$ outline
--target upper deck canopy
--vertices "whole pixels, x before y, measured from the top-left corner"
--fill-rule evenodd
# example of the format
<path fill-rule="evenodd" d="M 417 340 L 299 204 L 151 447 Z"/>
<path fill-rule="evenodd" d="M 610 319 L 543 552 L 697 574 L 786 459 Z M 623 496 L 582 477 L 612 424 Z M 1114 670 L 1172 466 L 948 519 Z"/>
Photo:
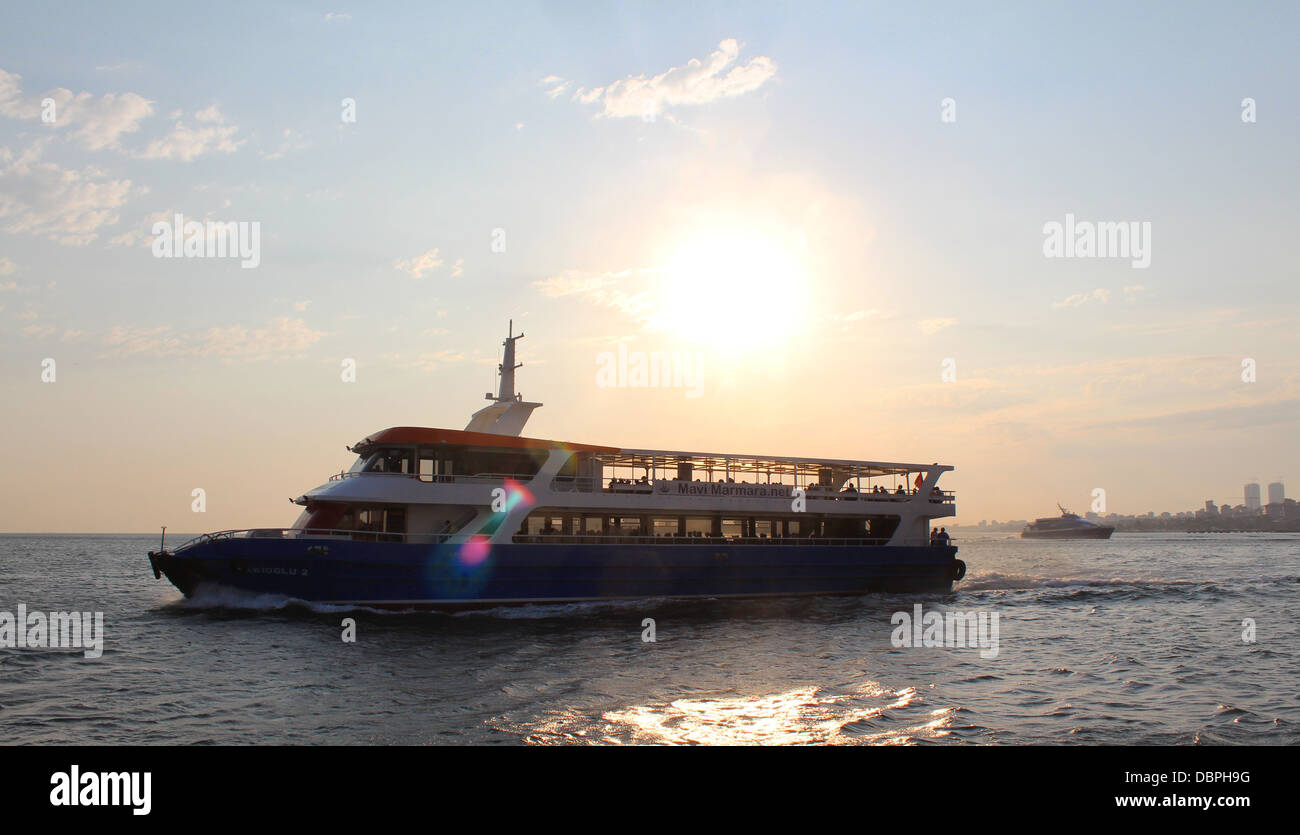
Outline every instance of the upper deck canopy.
<path fill-rule="evenodd" d="M 619 453 L 618 448 L 471 431 L 416 427 L 392 427 L 373 434 L 351 446 L 351 450 L 361 455 L 377 446 L 390 445 L 434 445 L 443 444 L 469 447 L 511 449 L 566 449 L 607 453 Z"/>

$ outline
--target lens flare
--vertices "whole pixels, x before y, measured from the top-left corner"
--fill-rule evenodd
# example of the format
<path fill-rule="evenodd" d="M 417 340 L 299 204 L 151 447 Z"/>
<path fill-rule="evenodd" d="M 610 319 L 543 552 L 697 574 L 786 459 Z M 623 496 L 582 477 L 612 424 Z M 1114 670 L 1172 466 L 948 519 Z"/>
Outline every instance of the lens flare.
<path fill-rule="evenodd" d="M 507 493 L 506 512 L 510 512 L 521 504 L 526 508 L 535 505 L 535 498 L 529 489 L 521 483 L 511 478 L 506 478 L 503 483 Z"/>
<path fill-rule="evenodd" d="M 460 547 L 459 558 L 462 565 L 474 567 L 482 564 L 487 560 L 490 553 L 489 537 L 482 535 L 473 535 Z"/>

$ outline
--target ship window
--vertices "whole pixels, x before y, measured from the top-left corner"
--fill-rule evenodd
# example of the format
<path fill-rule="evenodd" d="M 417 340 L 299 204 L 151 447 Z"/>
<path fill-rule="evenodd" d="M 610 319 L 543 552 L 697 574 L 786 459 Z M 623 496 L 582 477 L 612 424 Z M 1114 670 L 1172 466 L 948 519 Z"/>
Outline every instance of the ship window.
<path fill-rule="evenodd" d="M 352 521 L 353 527 L 347 529 L 366 532 L 385 533 L 406 533 L 406 512 L 404 508 L 350 508 L 343 521 Z"/>
<path fill-rule="evenodd" d="M 494 475 L 533 476 L 539 471 L 547 456 L 547 450 L 493 451 L 467 450 L 464 454 L 464 464 L 462 471 L 469 475 Z"/>
<path fill-rule="evenodd" d="M 400 448 L 385 448 L 377 451 L 372 455 L 365 469 L 366 472 L 407 474 L 413 474 L 415 470 L 414 454 L 413 450 Z"/>
<path fill-rule="evenodd" d="M 420 449 L 418 453 L 418 463 L 417 474 L 421 480 L 432 481 L 438 473 L 436 451 L 432 449 Z"/>

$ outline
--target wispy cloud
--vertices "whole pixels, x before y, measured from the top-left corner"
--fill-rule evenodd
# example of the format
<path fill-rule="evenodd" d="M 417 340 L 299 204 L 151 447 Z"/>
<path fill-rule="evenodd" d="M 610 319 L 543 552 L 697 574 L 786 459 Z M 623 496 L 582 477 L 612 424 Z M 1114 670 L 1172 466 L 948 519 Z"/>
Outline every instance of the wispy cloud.
<path fill-rule="evenodd" d="M 654 274 L 654 270 L 643 269 L 598 273 L 569 270 L 532 283 L 545 296 L 553 298 L 572 296 L 589 303 L 618 310 L 653 328 L 658 312 L 653 289 L 645 280 Z"/>
<path fill-rule="evenodd" d="M 1103 288 L 1098 288 L 1088 293 L 1082 293 L 1074 294 L 1061 301 L 1052 303 L 1052 308 L 1057 309 L 1072 307 L 1078 307 L 1094 301 L 1104 304 L 1108 302 L 1111 295 L 1110 290 Z"/>
<path fill-rule="evenodd" d="M 97 97 L 88 92 L 75 93 L 65 88 L 56 88 L 38 96 L 23 97 L 20 76 L 0 69 L 0 115 L 23 120 L 41 120 L 45 110 L 44 99 L 53 100 L 53 122 L 42 122 L 57 130 L 68 128 L 71 135 L 90 151 L 118 147 L 120 138 L 125 134 L 137 131 L 141 122 L 153 113 L 152 102 L 135 93 L 107 94 Z"/>
<path fill-rule="evenodd" d="M 410 355 L 397 353 L 385 355 L 384 358 L 400 368 L 411 368 L 427 372 L 436 370 L 445 366 L 465 361 L 466 357 L 464 353 L 453 350 L 443 350 L 436 352 L 424 352 Z"/>
<path fill-rule="evenodd" d="M 119 222 L 118 210 L 134 191 L 130 179 L 102 179 L 102 171 L 89 167 L 79 170 L 61 168 L 53 163 L 40 161 L 43 143 L 38 142 L 16 157 L 8 148 L 0 147 L 0 215 L 6 232 L 40 235 L 65 245 L 83 246 L 96 239 L 101 229 Z"/>
<path fill-rule="evenodd" d="M 303 135 L 286 127 L 282 134 L 282 140 L 275 150 L 259 152 L 260 156 L 267 160 L 278 160 L 292 152 L 309 148 L 311 143 L 304 139 Z"/>
<path fill-rule="evenodd" d="M 113 326 L 100 339 L 100 343 L 109 356 L 141 356 L 160 357 L 183 356 L 215 357 L 233 360 L 258 361 L 274 358 L 301 357 L 324 336 L 324 332 L 312 329 L 301 318 L 274 317 L 264 326 L 251 328 L 241 324 L 207 329 L 190 333 L 177 333 L 169 326 L 142 328 L 131 326 Z"/>
<path fill-rule="evenodd" d="M 394 265 L 396 269 L 405 272 L 414 278 L 420 278 L 427 272 L 431 272 L 444 264 L 439 255 L 439 250 L 434 248 L 414 258 L 397 261 Z"/>
<path fill-rule="evenodd" d="M 740 45 L 735 38 L 727 38 L 704 60 L 692 58 L 685 65 L 672 67 L 652 77 L 643 75 L 629 76 L 592 89 L 578 88 L 572 95 L 572 100 L 584 104 L 600 104 L 602 117 L 655 117 L 671 107 L 682 105 L 699 105 L 748 93 L 758 89 L 775 76 L 778 66 L 767 56 L 756 56 L 743 63 L 739 62 Z M 547 95 L 554 99 L 567 92 L 572 82 L 551 74 L 540 81 L 547 87 Z"/>
<path fill-rule="evenodd" d="M 194 113 L 194 118 L 199 124 L 194 127 L 187 126 L 178 114 L 172 114 L 175 121 L 171 131 L 161 138 L 152 140 L 138 156 L 145 159 L 157 159 L 178 160 L 187 162 L 205 154 L 218 152 L 230 154 L 236 151 L 246 141 L 234 139 L 239 130 L 237 126 L 228 124 L 215 104 Z"/>
<path fill-rule="evenodd" d="M 924 334 L 931 335 L 956 324 L 958 320 L 953 317 L 939 317 L 920 321 L 919 326 Z"/>

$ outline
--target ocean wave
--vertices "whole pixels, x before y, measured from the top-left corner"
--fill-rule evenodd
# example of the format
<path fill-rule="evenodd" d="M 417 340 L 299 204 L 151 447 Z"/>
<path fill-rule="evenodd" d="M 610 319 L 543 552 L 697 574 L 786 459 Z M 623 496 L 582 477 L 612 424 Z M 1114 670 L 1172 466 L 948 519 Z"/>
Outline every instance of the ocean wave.
<path fill-rule="evenodd" d="M 969 577 L 957 586 L 957 591 L 1022 591 L 1042 589 L 1057 590 L 1112 590 L 1128 588 L 1146 590 L 1192 590 L 1221 593 L 1234 591 L 1248 584 L 1263 585 L 1286 585 L 1300 582 L 1295 575 L 1279 575 L 1266 577 L 1178 580 L 1159 577 L 1112 577 L 1108 578 L 1086 577 L 1065 578 L 989 572 Z"/>

